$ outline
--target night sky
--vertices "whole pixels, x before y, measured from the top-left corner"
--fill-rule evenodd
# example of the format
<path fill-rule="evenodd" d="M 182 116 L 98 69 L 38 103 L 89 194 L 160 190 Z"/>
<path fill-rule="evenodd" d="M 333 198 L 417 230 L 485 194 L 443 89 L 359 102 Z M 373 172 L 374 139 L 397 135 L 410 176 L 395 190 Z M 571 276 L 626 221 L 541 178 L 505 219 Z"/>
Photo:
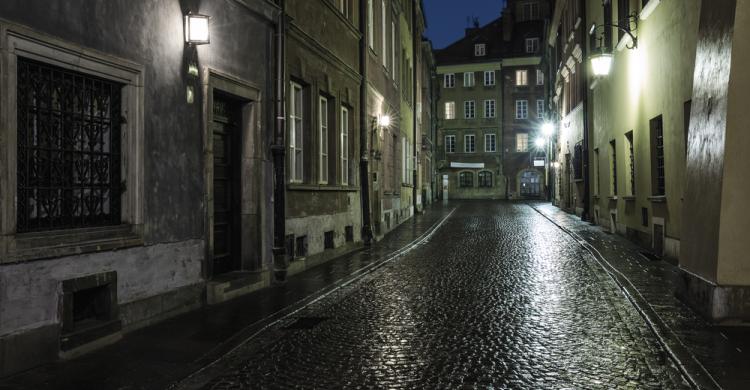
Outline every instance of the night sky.
<path fill-rule="evenodd" d="M 469 26 L 471 18 L 478 17 L 481 26 L 499 17 L 505 0 L 424 0 L 428 28 L 426 34 L 432 41 L 434 49 L 441 49 L 463 36 L 465 28 Z"/>

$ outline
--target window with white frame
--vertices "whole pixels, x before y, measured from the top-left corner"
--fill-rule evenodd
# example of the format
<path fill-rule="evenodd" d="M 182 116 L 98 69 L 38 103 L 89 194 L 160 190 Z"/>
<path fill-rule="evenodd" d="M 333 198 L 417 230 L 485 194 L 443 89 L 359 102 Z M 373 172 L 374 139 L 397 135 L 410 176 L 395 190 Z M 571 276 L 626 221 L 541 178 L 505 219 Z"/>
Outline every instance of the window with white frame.
<path fill-rule="evenodd" d="M 374 45 L 374 33 L 373 10 L 373 0 L 368 0 L 367 6 L 368 8 L 368 17 L 367 24 L 368 32 L 367 30 L 368 41 L 369 47 L 374 50 L 375 46 Z"/>
<path fill-rule="evenodd" d="M 536 72 L 536 84 L 539 85 L 543 85 L 544 83 L 544 74 L 542 70 L 537 69 Z"/>
<path fill-rule="evenodd" d="M 304 162 L 303 159 L 303 138 L 304 131 L 303 127 L 304 91 L 301 85 L 291 82 L 291 95 L 289 101 L 290 122 L 289 127 L 289 174 L 290 182 L 302 183 L 303 179 Z"/>
<path fill-rule="evenodd" d="M 517 133 L 516 136 L 516 151 L 519 152 L 527 152 L 528 150 L 528 134 L 526 133 Z"/>
<path fill-rule="evenodd" d="M 387 11 L 386 0 L 381 0 L 381 29 L 382 35 L 381 39 L 382 47 L 382 65 L 387 68 Z"/>
<path fill-rule="evenodd" d="M 526 53 L 534 53 L 538 52 L 539 48 L 539 38 L 528 38 L 525 40 L 526 48 Z"/>
<path fill-rule="evenodd" d="M 484 85 L 487 86 L 494 86 L 495 84 L 495 71 L 493 70 L 491 71 L 485 71 L 484 74 Z"/>
<path fill-rule="evenodd" d="M 545 101 L 543 100 L 538 100 L 536 101 L 537 105 L 537 119 L 544 119 L 545 117 Z"/>
<path fill-rule="evenodd" d="M 527 119 L 528 117 L 528 101 L 526 100 L 516 100 L 516 119 Z"/>
<path fill-rule="evenodd" d="M 454 88 L 455 86 L 455 74 L 451 73 L 444 75 L 444 88 Z"/>
<path fill-rule="evenodd" d="M 496 136 L 493 132 L 489 134 L 485 134 L 485 152 L 496 152 Z"/>
<path fill-rule="evenodd" d="M 444 106 L 444 110 L 445 118 L 446 120 L 450 120 L 455 119 L 455 102 L 450 101 L 452 102 L 446 102 Z"/>
<path fill-rule="evenodd" d="M 474 55 L 477 56 L 485 56 L 486 54 L 486 44 L 475 44 L 474 47 Z"/>
<path fill-rule="evenodd" d="M 473 72 L 466 72 L 462 75 L 464 75 L 464 87 L 474 87 L 475 83 L 475 73 Z"/>
<path fill-rule="evenodd" d="M 319 182 L 322 184 L 328 184 L 328 103 L 328 99 L 321 96 L 319 100 Z"/>
<path fill-rule="evenodd" d="M 490 171 L 480 171 L 478 174 L 478 186 L 484 188 L 491 188 L 492 186 L 492 172 Z"/>
<path fill-rule="evenodd" d="M 471 119 L 475 118 L 475 101 L 465 101 L 464 111 L 465 117 L 465 119 Z"/>
<path fill-rule="evenodd" d="M 496 102 L 493 98 L 489 100 L 485 100 L 484 103 L 484 117 L 487 118 L 495 118 L 496 114 Z"/>
<path fill-rule="evenodd" d="M 528 74 L 527 70 L 517 70 L 516 73 L 516 86 L 524 86 L 528 85 Z"/>
<path fill-rule="evenodd" d="M 455 153 L 456 149 L 456 136 L 454 135 L 449 135 L 445 136 L 445 152 L 448 153 Z"/>
<path fill-rule="evenodd" d="M 341 178 L 341 182 L 344 186 L 349 184 L 349 173 L 350 169 L 349 164 L 349 114 L 348 108 L 341 106 L 341 122 L 340 126 L 341 130 Z"/>
<path fill-rule="evenodd" d="M 475 135 L 471 134 L 469 135 L 465 135 L 464 144 L 464 152 L 467 153 L 474 153 L 475 151 Z"/>

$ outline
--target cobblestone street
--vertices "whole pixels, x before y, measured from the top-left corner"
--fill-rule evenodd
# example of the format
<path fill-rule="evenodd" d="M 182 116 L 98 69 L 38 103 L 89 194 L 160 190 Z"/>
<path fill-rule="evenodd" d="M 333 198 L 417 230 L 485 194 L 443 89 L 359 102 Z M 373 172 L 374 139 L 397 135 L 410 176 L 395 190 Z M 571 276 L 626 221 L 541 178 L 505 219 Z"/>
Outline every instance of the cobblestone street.
<path fill-rule="evenodd" d="M 257 335 L 211 366 L 182 382 L 180 387 L 217 389 L 306 387 L 313 388 L 359 387 L 378 388 L 685 388 L 689 387 L 666 355 L 642 318 L 610 278 L 575 241 L 529 206 L 521 203 L 471 202 L 454 204 L 458 209 L 425 243 L 361 279 L 326 296 Z"/>

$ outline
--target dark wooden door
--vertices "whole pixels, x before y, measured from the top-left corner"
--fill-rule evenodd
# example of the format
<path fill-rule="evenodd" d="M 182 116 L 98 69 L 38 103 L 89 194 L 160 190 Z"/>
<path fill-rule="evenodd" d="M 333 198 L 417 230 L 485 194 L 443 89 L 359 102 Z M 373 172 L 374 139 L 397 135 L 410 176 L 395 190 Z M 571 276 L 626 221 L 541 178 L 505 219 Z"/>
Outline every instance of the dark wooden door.
<path fill-rule="evenodd" d="M 214 98 L 213 111 L 213 190 L 214 222 L 212 275 L 218 275 L 240 269 L 239 254 L 239 219 L 240 215 L 239 200 L 240 180 L 239 169 L 240 162 L 239 111 L 239 106 L 228 99 L 216 94 Z"/>

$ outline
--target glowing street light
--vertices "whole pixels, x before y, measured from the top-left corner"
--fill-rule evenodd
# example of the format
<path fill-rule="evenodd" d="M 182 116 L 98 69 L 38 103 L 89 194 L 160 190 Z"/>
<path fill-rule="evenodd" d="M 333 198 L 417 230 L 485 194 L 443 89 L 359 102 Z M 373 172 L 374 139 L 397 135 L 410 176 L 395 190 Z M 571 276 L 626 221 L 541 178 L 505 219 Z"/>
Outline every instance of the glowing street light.
<path fill-rule="evenodd" d="M 611 68 L 613 60 L 612 54 L 608 53 L 600 52 L 602 53 L 597 53 L 590 56 L 591 65 L 594 76 L 601 77 L 605 77 L 609 75 Z"/>
<path fill-rule="evenodd" d="M 535 146 L 540 149 L 544 148 L 546 146 L 547 140 L 541 137 L 540 137 L 535 140 Z"/>
<path fill-rule="evenodd" d="M 185 42 L 193 45 L 210 44 L 209 25 L 209 21 L 210 17 L 206 15 L 188 13 L 185 17 Z"/>
<path fill-rule="evenodd" d="M 391 123 L 391 119 L 389 115 L 385 114 L 378 116 L 377 121 L 378 126 L 385 128 L 385 127 L 389 127 Z"/>
<path fill-rule="evenodd" d="M 542 125 L 542 132 L 545 137 L 550 137 L 554 132 L 554 127 L 551 123 L 547 122 Z"/>

